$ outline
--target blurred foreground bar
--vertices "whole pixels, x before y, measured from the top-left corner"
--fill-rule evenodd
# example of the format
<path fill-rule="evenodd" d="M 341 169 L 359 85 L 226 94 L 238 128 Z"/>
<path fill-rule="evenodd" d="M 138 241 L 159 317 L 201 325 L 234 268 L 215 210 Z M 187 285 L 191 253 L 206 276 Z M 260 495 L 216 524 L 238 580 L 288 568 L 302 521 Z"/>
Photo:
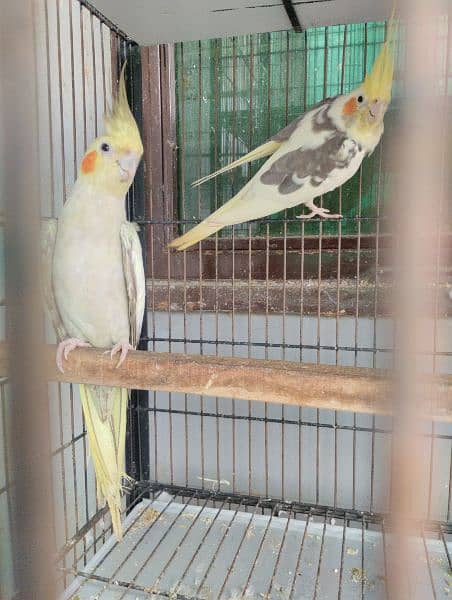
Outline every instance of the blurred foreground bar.
<path fill-rule="evenodd" d="M 54 540 L 54 524 L 51 500 L 52 495 L 50 439 L 47 389 L 42 362 L 43 323 L 39 289 L 39 222 L 40 210 L 36 89 L 36 64 L 34 32 L 34 2 L 29 0 L 2 3 L 1 39 L 1 138 L 6 141 L 2 159 L 1 195 L 5 202 L 6 232 L 7 333 L 10 369 L 11 411 L 10 433 L 13 470 L 9 477 L 14 481 L 11 505 L 13 513 L 13 541 L 16 599 L 50 600 L 55 598 L 53 563 L 55 559 Z"/>
<path fill-rule="evenodd" d="M 427 303 L 429 280 L 428 274 L 432 266 L 439 264 L 441 248 L 438 241 L 441 222 L 447 209 L 446 192 L 446 172 L 450 163 L 446 155 L 448 122 L 446 109 L 447 89 L 441 82 L 440 37 L 442 23 L 450 11 L 450 2 L 443 0 L 405 0 L 402 4 L 402 19 L 406 26 L 406 57 L 404 103 L 401 113 L 403 137 L 399 146 L 398 164 L 394 165 L 394 172 L 398 174 L 397 188 L 392 201 L 394 231 L 398 233 L 394 253 L 394 263 L 397 276 L 394 310 L 396 321 L 395 357 L 396 373 L 394 404 L 394 422 L 391 513 L 391 531 L 395 536 L 388 559 L 390 579 L 389 597 L 399 600 L 411 597 L 414 591 L 410 586 L 415 580 L 418 557 L 413 540 L 410 518 L 422 518 L 422 492 L 430 487 L 427 472 L 422 470 L 423 457 L 416 436 L 423 426 L 422 419 L 432 401 L 432 389 L 422 385 L 425 362 L 419 359 L 428 346 L 432 336 L 431 325 L 435 316 L 435 306 Z"/>

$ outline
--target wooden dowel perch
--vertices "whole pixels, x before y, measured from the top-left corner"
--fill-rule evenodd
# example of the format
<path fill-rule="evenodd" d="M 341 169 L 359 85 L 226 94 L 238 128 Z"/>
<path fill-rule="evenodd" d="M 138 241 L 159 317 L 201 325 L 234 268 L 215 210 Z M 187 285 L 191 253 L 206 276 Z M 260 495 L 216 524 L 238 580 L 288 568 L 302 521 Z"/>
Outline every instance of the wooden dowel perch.
<path fill-rule="evenodd" d="M 391 372 L 373 369 L 323 365 L 300 364 L 289 362 L 253 359 L 160 353 L 137 351 L 130 352 L 122 368 L 116 369 L 116 360 L 111 360 L 109 355 L 95 349 L 78 349 L 72 352 L 65 366 L 65 373 L 59 373 L 55 364 L 56 347 L 48 345 L 43 350 L 46 376 L 49 381 L 88 383 L 138 389 L 187 393 L 247 400 L 254 400 L 298 406 L 376 414 L 391 414 Z M 432 399 L 430 409 L 423 416 L 430 419 L 452 421 L 452 376 L 426 376 L 425 383 Z M 8 370 L 6 344 L 1 344 L 0 349 L 0 376 L 7 376 Z"/>

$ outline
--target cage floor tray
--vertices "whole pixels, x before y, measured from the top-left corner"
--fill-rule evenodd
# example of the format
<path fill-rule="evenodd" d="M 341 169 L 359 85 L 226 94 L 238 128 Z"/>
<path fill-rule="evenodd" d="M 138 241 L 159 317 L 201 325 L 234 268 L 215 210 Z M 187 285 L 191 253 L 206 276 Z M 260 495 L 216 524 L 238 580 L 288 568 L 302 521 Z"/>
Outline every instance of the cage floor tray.
<path fill-rule="evenodd" d="M 162 492 L 155 501 L 142 501 L 126 519 L 124 540 L 119 545 L 113 535 L 87 565 L 67 591 L 65 597 L 80 600 L 108 600 L 152 598 L 158 600 L 165 598 L 185 600 L 244 599 L 300 600 L 341 598 L 351 600 L 359 598 L 374 599 L 386 597 L 387 548 L 390 541 L 380 525 L 366 525 L 332 518 L 305 515 L 301 519 L 288 518 L 286 513 L 275 516 L 259 514 L 254 507 L 246 513 L 241 505 L 233 510 L 223 504 L 214 508 L 205 501 L 196 500 L 197 504 L 178 502 L 174 496 Z M 446 598 L 452 591 L 452 586 L 447 553 L 451 550 L 449 542 L 435 538 L 419 537 L 416 568 L 417 580 L 412 582 L 412 599 Z"/>

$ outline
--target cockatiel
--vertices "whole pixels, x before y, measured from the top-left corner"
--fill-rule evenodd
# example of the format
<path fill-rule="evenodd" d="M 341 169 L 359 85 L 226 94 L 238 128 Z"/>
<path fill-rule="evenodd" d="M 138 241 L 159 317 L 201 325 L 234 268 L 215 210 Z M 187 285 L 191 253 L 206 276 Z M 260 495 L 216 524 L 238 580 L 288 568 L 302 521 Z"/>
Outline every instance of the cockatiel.
<path fill-rule="evenodd" d="M 123 363 L 129 349 L 135 347 L 139 339 L 145 307 L 145 280 L 140 242 L 135 225 L 127 221 L 125 206 L 125 196 L 132 182 L 143 152 L 143 146 L 137 125 L 128 105 L 124 79 L 124 65 L 120 78 L 118 95 L 113 108 L 105 117 L 105 135 L 99 137 L 89 146 L 81 163 L 78 177 L 58 220 L 48 220 L 42 237 L 44 262 L 49 268 L 45 271 L 43 285 L 46 302 L 60 341 L 56 359 L 59 369 L 63 372 L 63 362 L 74 348 L 86 346 L 111 348 L 111 357 L 120 352 L 118 367 Z M 122 480 L 125 475 L 125 440 L 128 393 L 126 389 L 103 387 L 92 385 L 80 385 L 80 392 L 92 459 L 94 464 L 99 499 L 108 503 L 116 536 L 122 538 L 120 515 Z"/>
<path fill-rule="evenodd" d="M 339 214 L 330 214 L 328 209 L 316 206 L 314 199 L 340 186 L 355 174 L 366 155 L 371 154 L 379 142 L 384 130 L 383 119 L 390 101 L 394 66 L 390 44 L 392 40 L 393 20 L 392 15 L 387 39 L 364 82 L 351 93 L 327 99 L 288 125 L 268 141 L 251 152 L 214 173 L 197 181 L 192 185 L 197 185 L 247 162 L 272 155 L 245 186 L 229 201 L 192 229 L 169 244 L 170 249 L 184 250 L 229 225 L 237 224 L 267 216 L 276 212 L 302 204 L 310 209 L 310 213 L 297 218 L 307 219 L 316 215 L 328 218 L 341 218 Z"/>

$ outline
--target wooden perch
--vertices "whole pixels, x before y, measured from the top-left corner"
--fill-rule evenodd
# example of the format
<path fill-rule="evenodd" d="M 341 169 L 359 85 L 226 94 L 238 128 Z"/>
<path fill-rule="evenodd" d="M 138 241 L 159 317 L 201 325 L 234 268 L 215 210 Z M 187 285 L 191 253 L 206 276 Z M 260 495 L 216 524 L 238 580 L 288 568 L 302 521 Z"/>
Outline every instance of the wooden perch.
<path fill-rule="evenodd" d="M 55 364 L 56 346 L 46 346 L 43 350 L 46 375 L 49 381 L 88 383 L 159 391 L 178 392 L 247 400 L 253 400 L 306 407 L 375 414 L 392 414 L 390 372 L 366 368 L 303 364 L 279 361 L 147 352 L 139 351 L 130 352 L 124 364 L 120 369 L 116 369 L 116 359 L 111 361 L 109 355 L 95 349 L 78 349 L 71 354 L 63 375 L 58 371 Z M 452 421 L 452 376 L 426 376 L 424 385 L 433 387 L 424 396 L 433 398 L 430 408 L 423 416 L 433 420 Z M 0 376 L 6 376 L 8 371 L 6 344 L 1 344 L 0 349 Z"/>

